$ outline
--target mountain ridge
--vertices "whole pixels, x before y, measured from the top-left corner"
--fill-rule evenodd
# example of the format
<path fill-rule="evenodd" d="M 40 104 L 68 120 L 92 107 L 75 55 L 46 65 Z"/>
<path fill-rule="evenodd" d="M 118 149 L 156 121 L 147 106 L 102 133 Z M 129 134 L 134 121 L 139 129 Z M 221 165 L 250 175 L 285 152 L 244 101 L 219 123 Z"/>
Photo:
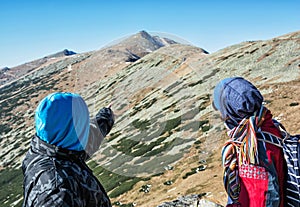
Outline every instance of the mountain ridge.
<path fill-rule="evenodd" d="M 58 60 L 62 58 L 67 57 L 73 55 L 77 54 L 76 53 L 67 49 L 64 49 L 64 50 L 44 57 L 39 59 L 33 60 L 17 66 L 13 67 L 10 68 L 6 67 L 1 70 L 0 71 L 0 86 L 4 84 L 6 84 L 16 79 L 21 77 L 32 71 L 41 67 L 46 66 L 52 63 L 54 63 Z"/>

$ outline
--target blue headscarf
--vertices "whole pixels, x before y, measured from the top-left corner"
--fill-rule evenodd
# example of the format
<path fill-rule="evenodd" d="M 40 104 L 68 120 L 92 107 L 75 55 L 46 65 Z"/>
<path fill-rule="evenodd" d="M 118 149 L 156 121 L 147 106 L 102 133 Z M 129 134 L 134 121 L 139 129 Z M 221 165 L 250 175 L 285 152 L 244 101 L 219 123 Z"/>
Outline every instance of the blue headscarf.
<path fill-rule="evenodd" d="M 217 85 L 214 90 L 213 99 L 213 104 L 216 109 L 221 113 L 222 118 L 229 127 L 237 126 L 239 122 L 245 118 L 248 118 L 261 108 L 263 100 L 263 97 L 257 88 L 253 84 L 241 77 L 234 77 L 232 78 L 226 78 L 220 81 Z"/>
<path fill-rule="evenodd" d="M 39 104 L 37 108 L 35 113 L 36 133 L 39 138 L 44 141 L 50 144 L 63 148 L 71 150 L 79 151 L 84 150 L 86 146 L 88 141 L 89 129 L 89 113 L 88 108 L 85 102 L 82 97 L 77 94 L 71 93 L 64 93 L 58 92 L 49 95 L 42 100 Z"/>

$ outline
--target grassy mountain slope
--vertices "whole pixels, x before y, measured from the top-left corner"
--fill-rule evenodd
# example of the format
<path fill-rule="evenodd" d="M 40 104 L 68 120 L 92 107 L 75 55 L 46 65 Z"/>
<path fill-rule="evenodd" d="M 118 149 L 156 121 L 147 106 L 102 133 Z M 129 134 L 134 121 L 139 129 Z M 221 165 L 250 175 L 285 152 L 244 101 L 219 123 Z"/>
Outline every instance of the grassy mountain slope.
<path fill-rule="evenodd" d="M 154 41 L 147 35 L 142 32 L 115 45 L 96 51 L 71 56 L 32 71 L 0 88 L 1 131 L 0 146 L 0 182 L 5 186 L 16 186 L 0 194 L 0 203 L 7 207 L 14 202 L 18 207 L 22 198 L 20 163 L 29 145 L 30 140 L 34 133 L 34 110 L 40 100 L 48 94 L 55 91 L 66 91 L 77 92 L 85 98 L 92 117 L 96 114 L 98 109 L 111 103 L 116 116 L 115 126 L 89 164 L 104 185 L 116 206 L 135 203 L 139 206 L 155 206 L 165 201 L 176 199 L 179 195 L 194 194 L 203 194 L 206 198 L 221 204 L 226 200 L 222 184 L 220 158 L 220 150 L 225 139 L 223 127 L 217 113 L 211 108 L 211 92 L 218 80 L 230 76 L 243 76 L 251 81 L 261 89 L 273 114 L 281 120 L 291 132 L 298 132 L 296 122 L 289 123 L 287 119 L 299 120 L 295 112 L 298 106 L 300 47 L 300 31 L 265 41 L 246 42 L 228 47 L 212 54 L 193 46 L 177 44 L 166 45 L 162 47 L 152 45 Z"/>

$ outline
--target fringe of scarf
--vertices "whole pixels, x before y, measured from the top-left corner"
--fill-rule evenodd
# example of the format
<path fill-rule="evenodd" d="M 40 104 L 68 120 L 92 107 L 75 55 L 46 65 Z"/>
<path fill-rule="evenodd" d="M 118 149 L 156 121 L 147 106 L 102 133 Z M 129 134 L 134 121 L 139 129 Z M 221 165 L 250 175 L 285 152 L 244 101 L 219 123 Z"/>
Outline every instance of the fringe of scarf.
<path fill-rule="evenodd" d="M 231 199 L 233 203 L 237 203 L 239 198 L 240 189 L 239 176 L 238 178 L 239 171 L 238 173 L 237 159 L 236 150 L 234 145 L 233 145 L 229 142 L 227 142 L 223 148 L 222 151 L 222 162 L 224 170 L 223 175 L 223 181 L 225 189 L 228 195 Z"/>
<path fill-rule="evenodd" d="M 231 138 L 231 142 L 236 146 L 239 151 L 239 166 L 243 163 L 250 164 L 259 164 L 258 152 L 257 147 L 257 140 L 256 133 L 258 129 L 262 124 L 265 118 L 264 118 L 268 110 L 268 109 L 263 106 L 262 106 L 260 110 L 255 113 L 254 115 L 247 119 L 243 119 L 239 124 L 238 126 L 232 129 L 227 132 L 228 136 Z"/>
<path fill-rule="evenodd" d="M 223 179 L 224 186 L 226 191 L 231 199 L 233 203 L 238 203 L 239 196 L 240 190 L 240 185 L 238 175 L 238 168 L 242 163 L 253 164 L 259 164 L 258 152 L 257 147 L 257 143 L 256 132 L 263 122 L 268 109 L 262 106 L 260 110 L 251 117 L 247 119 L 243 119 L 238 126 L 228 131 L 228 135 L 231 139 L 226 142 L 222 150 L 222 161 L 224 170 Z M 237 153 L 239 156 L 238 163 L 237 162 Z"/>

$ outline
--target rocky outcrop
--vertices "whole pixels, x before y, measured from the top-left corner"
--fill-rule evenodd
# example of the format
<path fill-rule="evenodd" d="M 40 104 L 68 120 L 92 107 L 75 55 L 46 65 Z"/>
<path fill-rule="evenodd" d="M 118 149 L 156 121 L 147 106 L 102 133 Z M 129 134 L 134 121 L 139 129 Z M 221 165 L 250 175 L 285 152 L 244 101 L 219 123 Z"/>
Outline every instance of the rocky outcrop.
<path fill-rule="evenodd" d="M 180 197 L 176 200 L 168 202 L 166 202 L 162 204 L 157 206 L 158 207 L 223 207 L 223 206 L 207 200 L 200 198 L 204 195 L 199 195 L 191 194 L 193 195 L 189 195 Z"/>

